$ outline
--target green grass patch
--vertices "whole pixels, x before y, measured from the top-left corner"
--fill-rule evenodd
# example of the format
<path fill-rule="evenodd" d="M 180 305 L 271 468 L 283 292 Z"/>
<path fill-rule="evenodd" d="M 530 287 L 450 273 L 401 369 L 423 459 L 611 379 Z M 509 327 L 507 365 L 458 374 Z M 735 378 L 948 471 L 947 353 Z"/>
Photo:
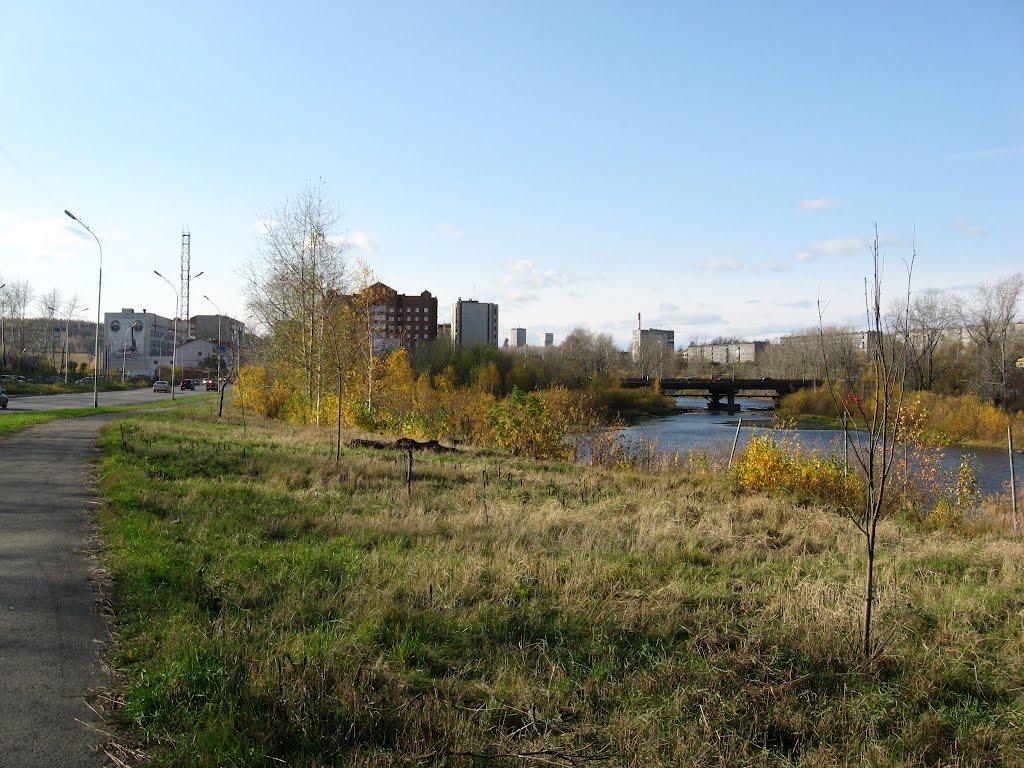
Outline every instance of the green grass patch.
<path fill-rule="evenodd" d="M 771 498 L 736 496 L 724 480 L 677 473 L 655 474 L 525 462 L 467 450 L 451 455 L 416 454 L 411 494 L 406 490 L 404 453 L 355 448 L 334 462 L 330 434 L 229 413 L 222 421 L 199 408 L 134 416 L 104 429 L 100 475 L 103 564 L 111 573 L 118 647 L 115 660 L 126 680 L 116 725 L 159 765 L 223 766 L 575 765 L 997 765 L 1024 761 L 1024 615 L 1021 541 L 1002 538 L 967 540 L 945 532 L 923 534 L 885 522 L 879 555 L 877 620 L 884 653 L 868 664 L 857 655 L 863 553 L 857 535 L 842 517 Z"/>
<path fill-rule="evenodd" d="M 111 406 L 67 408 L 48 411 L 17 413 L 6 413 L 0 416 L 0 436 L 16 433 L 32 426 L 67 418 L 77 418 L 90 416 L 98 414 L 128 412 L 158 408 L 166 408 L 180 403 L 168 401 L 138 404 Z M 182 404 L 192 401 L 214 399 L 214 396 L 199 395 L 191 397 Z"/>

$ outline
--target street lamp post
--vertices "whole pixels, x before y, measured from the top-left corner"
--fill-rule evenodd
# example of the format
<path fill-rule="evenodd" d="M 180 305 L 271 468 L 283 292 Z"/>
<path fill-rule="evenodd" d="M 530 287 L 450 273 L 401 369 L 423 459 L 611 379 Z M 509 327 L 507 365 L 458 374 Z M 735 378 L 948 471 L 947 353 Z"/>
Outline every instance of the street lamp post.
<path fill-rule="evenodd" d="M 218 388 L 222 388 L 221 375 L 221 354 L 220 350 L 222 346 L 221 333 L 221 322 L 222 314 L 218 305 L 208 296 L 204 294 L 203 297 L 214 306 L 218 313 L 217 356 L 217 378 Z"/>
<path fill-rule="evenodd" d="M 201 271 L 194 275 L 188 275 L 186 283 L 188 293 L 185 295 L 185 302 L 188 306 L 190 299 L 191 282 L 196 279 L 205 274 L 205 271 Z M 195 338 L 192 333 L 191 317 L 185 317 L 185 320 L 188 325 L 188 340 Z M 187 316 L 188 312 L 185 313 Z"/>
<path fill-rule="evenodd" d="M 63 350 L 63 361 L 64 383 L 68 384 L 69 340 L 69 329 L 71 317 L 75 314 L 88 311 L 88 307 L 77 310 L 73 310 L 73 303 L 66 320 Z M 47 307 L 55 312 L 55 308 Z"/>
<path fill-rule="evenodd" d="M 99 351 L 99 335 L 101 319 L 102 273 L 103 254 L 101 241 L 87 225 L 73 214 L 69 210 L 65 209 L 65 214 L 73 220 L 77 222 L 94 237 L 98 245 L 100 255 L 98 281 L 97 315 L 94 353 L 94 407 L 98 407 Z"/>
<path fill-rule="evenodd" d="M 177 340 L 177 310 L 179 302 L 179 293 L 174 287 L 169 280 L 156 270 L 154 270 L 154 274 L 161 278 L 171 289 L 174 293 L 176 298 L 176 305 L 175 316 L 173 322 L 172 361 L 171 379 L 170 381 L 172 400 L 175 400 L 174 387 L 175 363 Z"/>

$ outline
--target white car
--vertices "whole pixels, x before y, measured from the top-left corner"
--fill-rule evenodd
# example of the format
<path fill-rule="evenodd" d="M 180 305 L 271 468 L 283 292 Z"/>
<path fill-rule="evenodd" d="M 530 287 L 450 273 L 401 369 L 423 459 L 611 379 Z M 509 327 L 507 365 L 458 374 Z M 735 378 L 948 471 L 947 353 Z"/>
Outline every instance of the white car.
<path fill-rule="evenodd" d="M 169 382 L 160 380 L 154 382 L 153 387 L 153 391 L 154 393 L 158 392 L 169 393 L 171 392 L 171 386 Z"/>

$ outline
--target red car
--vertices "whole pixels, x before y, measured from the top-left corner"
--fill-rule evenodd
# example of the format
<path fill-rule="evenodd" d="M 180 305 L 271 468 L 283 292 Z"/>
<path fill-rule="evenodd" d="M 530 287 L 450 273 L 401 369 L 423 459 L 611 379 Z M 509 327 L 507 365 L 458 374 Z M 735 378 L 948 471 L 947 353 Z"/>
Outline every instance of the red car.
<path fill-rule="evenodd" d="M 204 381 L 205 385 L 206 391 L 218 391 L 218 383 L 214 380 L 208 379 Z"/>

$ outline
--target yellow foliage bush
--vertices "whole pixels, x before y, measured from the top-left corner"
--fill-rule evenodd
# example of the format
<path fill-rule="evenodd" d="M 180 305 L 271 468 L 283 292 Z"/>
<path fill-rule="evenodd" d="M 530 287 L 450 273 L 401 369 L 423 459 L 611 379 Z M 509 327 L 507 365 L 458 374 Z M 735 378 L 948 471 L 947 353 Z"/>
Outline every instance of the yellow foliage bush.
<path fill-rule="evenodd" d="M 852 510 L 860 504 L 863 492 L 861 484 L 855 474 L 846 472 L 840 459 L 832 454 L 824 456 L 817 451 L 805 453 L 797 441 L 789 439 L 778 440 L 773 435 L 755 435 L 748 442 L 733 467 L 732 477 L 742 490 L 773 494 L 780 493 Z"/>
<path fill-rule="evenodd" d="M 236 405 L 274 419 L 280 415 L 288 399 L 289 391 L 287 387 L 273 380 L 268 371 L 261 366 L 240 366 L 235 382 L 236 398 Z"/>

